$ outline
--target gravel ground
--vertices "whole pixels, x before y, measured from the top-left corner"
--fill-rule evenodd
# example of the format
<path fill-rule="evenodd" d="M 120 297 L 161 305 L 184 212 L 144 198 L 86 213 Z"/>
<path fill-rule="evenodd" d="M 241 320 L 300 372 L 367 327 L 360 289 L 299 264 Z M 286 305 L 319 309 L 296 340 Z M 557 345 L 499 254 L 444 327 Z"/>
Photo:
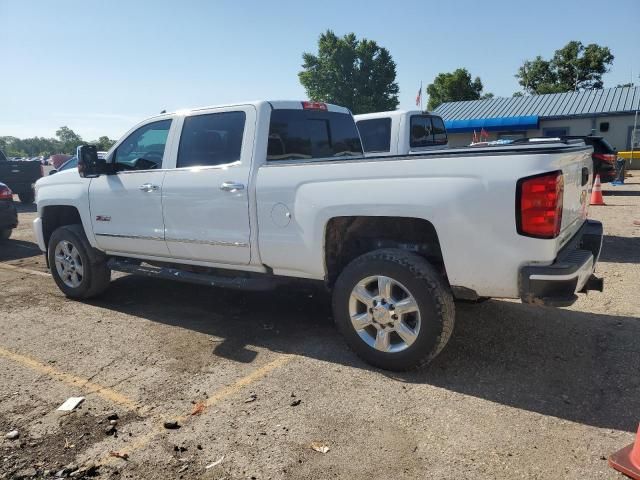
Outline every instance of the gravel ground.
<path fill-rule="evenodd" d="M 31 478 L 45 473 L 105 478 L 306 479 L 438 478 L 442 479 L 623 478 L 608 467 L 606 457 L 633 440 L 640 416 L 640 229 L 631 223 L 640 216 L 640 181 L 635 177 L 622 187 L 605 187 L 605 207 L 591 207 L 590 216 L 604 222 L 606 236 L 598 273 L 605 278 L 605 293 L 591 293 L 566 310 L 526 306 L 517 302 L 492 300 L 478 305 L 458 304 L 454 337 L 446 349 L 426 370 L 399 375 L 370 368 L 348 351 L 332 324 L 327 296 L 299 286 L 268 293 L 243 293 L 120 275 L 102 298 L 83 304 L 65 299 L 48 276 L 30 230 L 34 206 L 20 206 L 20 227 L 0 252 L 0 478 Z M 85 402 L 71 414 L 55 410 L 69 396 L 86 396 Z M 17 428 L 20 438 L 5 440 L 4 433 Z M 325 454 L 311 449 L 312 442 L 329 447 Z M 165 429 L 166 421 L 178 421 L 178 429 Z M 115 427 L 108 419 L 118 415 Z"/>

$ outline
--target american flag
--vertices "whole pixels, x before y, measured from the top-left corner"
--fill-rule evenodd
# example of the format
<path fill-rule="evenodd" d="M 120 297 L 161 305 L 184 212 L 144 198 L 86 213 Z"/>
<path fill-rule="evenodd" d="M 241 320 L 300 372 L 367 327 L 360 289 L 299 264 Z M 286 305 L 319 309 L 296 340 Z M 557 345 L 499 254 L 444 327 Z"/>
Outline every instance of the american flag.
<path fill-rule="evenodd" d="M 416 106 L 421 106 L 422 96 L 422 83 L 417 94 L 416 99 Z"/>

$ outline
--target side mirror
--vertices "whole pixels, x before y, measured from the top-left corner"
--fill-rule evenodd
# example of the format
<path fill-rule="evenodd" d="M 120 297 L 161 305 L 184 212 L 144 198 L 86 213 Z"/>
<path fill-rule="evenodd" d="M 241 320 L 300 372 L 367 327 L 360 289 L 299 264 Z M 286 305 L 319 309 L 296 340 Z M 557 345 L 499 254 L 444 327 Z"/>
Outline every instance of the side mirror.
<path fill-rule="evenodd" d="M 52 175 L 58 172 L 57 171 L 56 169 L 55 169 L 51 169 L 53 170 L 50 170 L 48 175 Z"/>
<path fill-rule="evenodd" d="M 98 158 L 97 151 L 97 147 L 94 145 L 82 145 L 77 148 L 78 168 L 79 175 L 84 178 L 90 178 L 97 177 L 103 174 L 107 173 L 107 164 L 106 160 Z"/>

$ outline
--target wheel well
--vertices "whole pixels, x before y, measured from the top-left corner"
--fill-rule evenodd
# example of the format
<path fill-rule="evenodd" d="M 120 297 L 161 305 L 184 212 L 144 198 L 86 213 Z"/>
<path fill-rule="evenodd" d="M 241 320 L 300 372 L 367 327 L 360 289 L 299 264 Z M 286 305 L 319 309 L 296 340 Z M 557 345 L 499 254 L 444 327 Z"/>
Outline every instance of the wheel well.
<path fill-rule="evenodd" d="M 325 255 L 326 281 L 332 285 L 343 268 L 355 258 L 367 252 L 383 248 L 396 248 L 413 252 L 425 258 L 446 278 L 446 272 L 438 236 L 434 226 L 429 221 L 417 218 L 395 217 L 377 217 L 356 216 L 333 218 L 328 222 L 325 233 Z"/>
<path fill-rule="evenodd" d="M 71 206 L 50 206 L 44 208 L 42 218 L 42 225 L 45 244 L 47 246 L 52 233 L 58 228 L 65 225 L 82 224 L 80 215 L 77 209 Z"/>

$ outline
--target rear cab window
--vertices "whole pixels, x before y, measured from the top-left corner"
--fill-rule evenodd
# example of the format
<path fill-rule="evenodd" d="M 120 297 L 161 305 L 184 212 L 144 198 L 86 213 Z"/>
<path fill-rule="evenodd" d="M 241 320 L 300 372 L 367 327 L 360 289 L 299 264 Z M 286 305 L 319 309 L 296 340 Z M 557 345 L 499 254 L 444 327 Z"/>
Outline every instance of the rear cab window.
<path fill-rule="evenodd" d="M 446 145 L 447 141 L 446 129 L 442 120 L 440 117 L 428 115 L 412 115 L 410 119 L 410 148 L 419 148 Z"/>
<path fill-rule="evenodd" d="M 319 159 L 336 160 L 353 157 L 359 157 L 363 155 L 362 147 L 358 131 L 351 115 L 346 113 L 312 109 L 274 109 L 271 114 L 268 142 L 267 161 Z"/>
<path fill-rule="evenodd" d="M 363 120 L 358 121 L 357 125 L 361 138 L 364 151 L 368 153 L 383 152 L 389 152 L 391 143 L 391 127 L 392 125 L 391 118 L 387 117 L 388 118 L 382 118 Z"/>

